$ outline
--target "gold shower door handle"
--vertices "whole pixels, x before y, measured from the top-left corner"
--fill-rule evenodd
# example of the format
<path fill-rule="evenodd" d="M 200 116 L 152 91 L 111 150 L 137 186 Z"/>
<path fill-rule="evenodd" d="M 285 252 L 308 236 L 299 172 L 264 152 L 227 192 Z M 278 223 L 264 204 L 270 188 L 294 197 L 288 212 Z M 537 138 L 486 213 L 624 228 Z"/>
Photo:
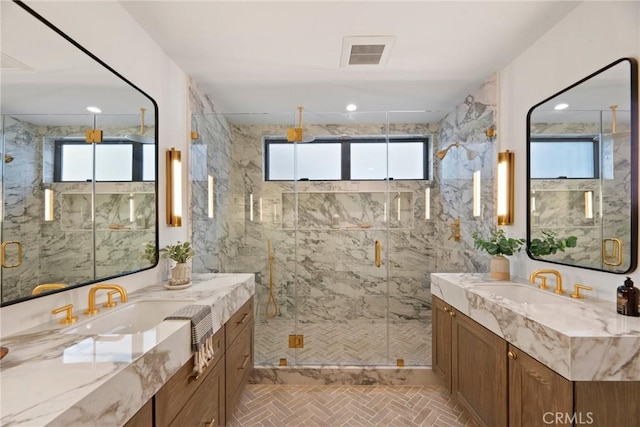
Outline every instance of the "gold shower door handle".
<path fill-rule="evenodd" d="M 602 245 L 602 257 L 604 265 L 613 266 L 620 266 L 622 263 L 622 242 L 619 238 L 613 237 L 615 238 L 608 238 L 603 240 Z M 611 245 L 607 244 L 611 241 Z"/>
<path fill-rule="evenodd" d="M 381 249 L 382 247 L 380 240 L 376 240 L 375 243 L 375 263 L 376 267 L 380 268 L 382 263 Z"/>
<path fill-rule="evenodd" d="M 0 250 L 1 265 L 5 268 L 14 268 L 20 266 L 22 263 L 23 254 L 22 253 L 22 246 L 21 242 L 17 241 L 7 241 L 2 243 Z M 18 259 L 16 264 L 8 265 L 6 259 L 6 248 L 11 244 L 16 244 L 18 250 L 17 255 Z"/>

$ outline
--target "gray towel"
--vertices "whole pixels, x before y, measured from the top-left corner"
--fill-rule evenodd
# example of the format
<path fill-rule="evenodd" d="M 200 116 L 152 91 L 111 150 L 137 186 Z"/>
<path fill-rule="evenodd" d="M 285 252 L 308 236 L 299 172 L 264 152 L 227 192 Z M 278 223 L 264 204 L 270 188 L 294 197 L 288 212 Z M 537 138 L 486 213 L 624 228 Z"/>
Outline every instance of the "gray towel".
<path fill-rule="evenodd" d="M 196 352 L 195 356 L 194 371 L 196 375 L 200 374 L 214 356 L 213 345 L 213 328 L 211 310 L 209 306 L 201 305 L 189 305 L 179 310 L 170 316 L 166 317 L 165 320 L 191 320 L 191 338 L 192 350 Z"/>

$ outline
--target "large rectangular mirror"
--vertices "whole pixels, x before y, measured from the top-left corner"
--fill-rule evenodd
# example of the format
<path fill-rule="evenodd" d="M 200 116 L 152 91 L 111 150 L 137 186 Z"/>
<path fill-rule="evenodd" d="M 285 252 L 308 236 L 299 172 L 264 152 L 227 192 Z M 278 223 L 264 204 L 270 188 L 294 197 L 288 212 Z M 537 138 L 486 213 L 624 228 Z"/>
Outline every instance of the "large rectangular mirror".
<path fill-rule="evenodd" d="M 1 6 L 0 134 L 3 160 L 0 167 L 2 210 L 0 217 L 1 247 L 0 293 L 2 306 L 143 270 L 157 265 L 157 106 L 151 98 L 21 2 L 2 1 Z"/>
<path fill-rule="evenodd" d="M 622 274 L 635 270 L 637 262 L 638 158 L 638 73 L 636 59 L 624 58 L 610 64 L 531 108 L 527 117 L 527 170 L 528 184 L 527 231 L 528 253 L 530 258 L 567 265 Z M 535 244 L 553 239 L 562 240 L 569 238 L 575 240 L 575 246 L 555 251 L 540 251 L 546 246 Z"/>

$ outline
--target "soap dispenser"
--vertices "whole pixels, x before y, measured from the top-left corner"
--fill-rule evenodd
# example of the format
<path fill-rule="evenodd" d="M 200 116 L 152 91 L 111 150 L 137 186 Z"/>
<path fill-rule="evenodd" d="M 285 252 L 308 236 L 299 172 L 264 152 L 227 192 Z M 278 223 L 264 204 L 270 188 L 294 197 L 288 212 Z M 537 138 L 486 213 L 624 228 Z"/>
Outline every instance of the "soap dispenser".
<path fill-rule="evenodd" d="M 639 316 L 638 305 L 638 289 L 634 287 L 634 284 L 630 277 L 627 277 L 623 285 L 617 288 L 617 313 L 629 316 Z"/>

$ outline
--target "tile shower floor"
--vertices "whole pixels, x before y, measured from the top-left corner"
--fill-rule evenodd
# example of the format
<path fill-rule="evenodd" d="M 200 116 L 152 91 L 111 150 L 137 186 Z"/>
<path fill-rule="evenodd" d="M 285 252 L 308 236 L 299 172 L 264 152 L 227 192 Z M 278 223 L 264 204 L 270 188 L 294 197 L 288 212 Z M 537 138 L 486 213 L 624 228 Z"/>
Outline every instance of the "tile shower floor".
<path fill-rule="evenodd" d="M 228 426 L 264 426 L 283 427 L 288 426 L 323 427 L 346 426 L 353 427 L 392 426 L 476 426 L 468 418 L 461 408 L 442 386 L 304 386 L 282 385 L 248 385 L 244 390 L 237 408 L 233 414 L 228 414 Z"/>
<path fill-rule="evenodd" d="M 255 364 L 259 366 L 277 366 L 280 358 L 287 358 L 288 365 L 335 365 L 339 366 L 386 365 L 396 365 L 396 359 L 404 359 L 406 366 L 431 366 L 431 319 L 391 322 L 388 327 L 386 322 L 374 323 L 370 321 L 350 320 L 352 321 L 299 324 L 296 331 L 295 322 L 278 320 L 265 323 L 255 323 Z M 304 334 L 304 348 L 296 350 L 288 349 L 288 338 L 290 334 Z M 391 337 L 387 346 L 387 333 Z"/>

